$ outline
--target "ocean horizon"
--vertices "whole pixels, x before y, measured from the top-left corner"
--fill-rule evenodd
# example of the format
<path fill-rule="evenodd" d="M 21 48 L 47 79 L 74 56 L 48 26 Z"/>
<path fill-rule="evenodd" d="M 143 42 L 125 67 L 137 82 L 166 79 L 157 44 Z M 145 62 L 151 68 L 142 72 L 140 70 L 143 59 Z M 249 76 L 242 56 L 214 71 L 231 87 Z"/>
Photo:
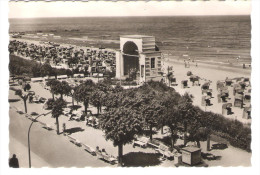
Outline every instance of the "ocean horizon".
<path fill-rule="evenodd" d="M 251 20 L 249 15 L 241 15 L 237 16 L 159 16 L 111 17 L 69 17 L 47 18 L 15 18 L 9 19 L 10 27 L 9 32 L 23 32 L 31 34 L 36 34 L 37 32 L 50 33 L 60 36 L 64 39 L 78 43 L 83 42 L 86 37 L 91 41 L 85 44 L 90 45 L 97 40 L 101 41 L 105 47 L 115 48 L 119 48 L 119 35 L 125 35 L 138 34 L 155 36 L 156 42 L 161 51 L 178 59 L 185 59 L 186 54 L 190 59 L 199 60 L 205 60 L 223 62 L 228 62 L 237 61 L 238 57 L 240 63 L 251 63 L 250 51 L 251 47 Z"/>

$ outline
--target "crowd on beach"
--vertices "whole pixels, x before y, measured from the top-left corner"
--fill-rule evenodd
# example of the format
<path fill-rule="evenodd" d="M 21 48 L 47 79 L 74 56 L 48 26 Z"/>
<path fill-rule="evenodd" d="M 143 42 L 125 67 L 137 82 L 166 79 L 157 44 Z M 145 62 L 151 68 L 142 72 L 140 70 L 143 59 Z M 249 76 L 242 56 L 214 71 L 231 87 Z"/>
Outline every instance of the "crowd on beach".
<path fill-rule="evenodd" d="M 33 42 L 20 40 L 11 40 L 9 46 L 9 50 L 10 54 L 15 54 L 24 58 L 37 61 L 41 63 L 48 63 L 54 67 L 57 68 L 74 69 L 78 69 L 83 72 L 87 71 L 91 73 L 102 73 L 107 70 L 108 71 L 114 71 L 115 67 L 115 51 L 108 49 L 102 48 L 80 47 L 65 45 L 56 44 L 52 42 Z"/>

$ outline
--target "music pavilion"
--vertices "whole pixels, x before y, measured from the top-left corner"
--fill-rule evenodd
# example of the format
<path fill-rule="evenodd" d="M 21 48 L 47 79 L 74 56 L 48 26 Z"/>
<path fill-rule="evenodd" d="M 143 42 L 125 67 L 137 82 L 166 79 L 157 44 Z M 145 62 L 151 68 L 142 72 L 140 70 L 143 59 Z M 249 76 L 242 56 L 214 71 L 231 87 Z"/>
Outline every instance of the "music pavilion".
<path fill-rule="evenodd" d="M 120 51 L 116 51 L 116 78 L 123 79 L 128 78 L 132 71 L 136 71 L 136 79 L 138 83 L 142 83 L 146 82 L 150 80 L 159 81 L 163 78 L 162 69 L 162 55 L 158 48 L 155 44 L 155 39 L 153 36 L 137 35 L 124 35 L 120 37 Z"/>

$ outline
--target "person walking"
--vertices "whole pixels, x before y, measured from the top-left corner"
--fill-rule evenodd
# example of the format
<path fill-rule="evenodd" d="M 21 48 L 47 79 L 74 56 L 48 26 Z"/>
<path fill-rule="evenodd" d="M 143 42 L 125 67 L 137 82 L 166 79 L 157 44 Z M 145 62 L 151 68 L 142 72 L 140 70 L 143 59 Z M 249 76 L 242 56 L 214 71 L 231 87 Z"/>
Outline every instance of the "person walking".
<path fill-rule="evenodd" d="M 18 159 L 17 159 L 15 154 L 13 154 L 13 157 L 9 159 L 9 167 L 14 168 L 19 168 L 19 163 Z"/>

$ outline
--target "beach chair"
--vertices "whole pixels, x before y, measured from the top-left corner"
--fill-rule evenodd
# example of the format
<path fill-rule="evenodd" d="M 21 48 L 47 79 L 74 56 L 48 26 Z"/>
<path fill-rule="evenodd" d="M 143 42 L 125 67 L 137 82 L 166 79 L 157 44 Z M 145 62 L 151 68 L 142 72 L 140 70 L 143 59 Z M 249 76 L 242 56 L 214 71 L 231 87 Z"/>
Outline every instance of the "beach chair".
<path fill-rule="evenodd" d="M 232 83 L 232 79 L 226 79 L 225 82 L 226 87 L 227 86 L 231 86 L 233 82 Z"/>
<path fill-rule="evenodd" d="M 192 86 L 195 86 L 193 85 L 198 86 L 199 86 L 199 77 L 194 75 L 191 75 L 190 78 L 191 83 L 192 81 Z"/>
<path fill-rule="evenodd" d="M 83 146 L 82 145 L 81 142 L 74 138 L 68 135 L 67 136 L 69 139 L 69 141 L 79 147 Z"/>
<path fill-rule="evenodd" d="M 133 142 L 133 147 L 138 146 L 144 148 L 146 148 L 148 144 L 149 140 L 150 139 L 146 137 L 142 137 L 140 138 L 139 138 Z"/>
<path fill-rule="evenodd" d="M 165 145 L 161 144 L 160 144 L 158 149 L 155 149 L 156 152 L 162 155 L 168 159 L 173 159 L 174 157 L 174 153 L 171 152 L 169 147 Z"/>
<path fill-rule="evenodd" d="M 222 115 L 228 115 L 232 114 L 232 110 L 231 106 L 232 108 L 232 103 L 226 103 L 222 105 Z"/>
<path fill-rule="evenodd" d="M 211 99 L 212 97 L 212 89 L 208 89 L 207 92 L 207 97 L 208 95 Z"/>
<path fill-rule="evenodd" d="M 210 85 L 210 81 L 209 83 L 208 81 L 204 83 L 201 87 L 201 89 L 206 90 L 208 90 Z"/>
<path fill-rule="evenodd" d="M 212 98 L 209 96 L 203 96 L 202 99 L 201 105 L 204 106 L 210 106 L 211 104 L 210 99 Z"/>
<path fill-rule="evenodd" d="M 95 149 L 94 149 L 91 147 L 85 144 L 81 144 L 83 145 L 85 149 L 83 149 L 92 155 L 95 156 L 97 155 Z"/>
<path fill-rule="evenodd" d="M 251 119 L 251 107 L 245 107 L 243 111 L 243 116 L 241 116 L 245 119 Z"/>
<path fill-rule="evenodd" d="M 181 83 L 181 88 L 187 88 L 188 86 L 188 80 L 182 80 Z"/>
<path fill-rule="evenodd" d="M 52 130 L 54 129 L 49 125 L 47 124 L 44 124 L 43 128 L 49 131 Z"/>
<path fill-rule="evenodd" d="M 225 86 L 225 82 L 223 81 L 219 81 L 218 79 L 217 84 L 217 90 L 219 90 L 219 89 L 224 87 Z"/>
<path fill-rule="evenodd" d="M 97 147 L 96 150 L 96 154 L 98 158 L 99 159 L 100 159 L 109 163 L 113 165 L 114 164 L 118 163 L 118 162 L 117 158 L 113 157 L 113 156 L 108 154 L 105 150 L 106 149 L 99 150 L 99 147 Z"/>
<path fill-rule="evenodd" d="M 239 84 L 241 87 L 241 89 L 245 89 L 247 85 L 245 82 L 239 82 Z"/>
<path fill-rule="evenodd" d="M 234 98 L 234 106 L 237 107 L 242 108 L 243 106 L 243 96 L 240 94 L 236 94 Z"/>
<path fill-rule="evenodd" d="M 245 94 L 244 92 L 244 96 L 243 99 L 244 103 L 250 103 L 251 101 L 251 93 L 246 92 Z"/>

